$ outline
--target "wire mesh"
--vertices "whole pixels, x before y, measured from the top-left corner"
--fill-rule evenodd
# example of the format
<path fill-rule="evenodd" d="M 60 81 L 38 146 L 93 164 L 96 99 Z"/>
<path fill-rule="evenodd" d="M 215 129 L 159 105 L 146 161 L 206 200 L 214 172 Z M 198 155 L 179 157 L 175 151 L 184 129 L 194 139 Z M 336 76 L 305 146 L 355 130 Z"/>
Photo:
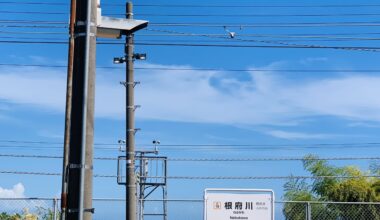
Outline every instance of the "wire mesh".
<path fill-rule="evenodd" d="M 278 220 L 380 220 L 380 203 L 355 203 L 333 202 L 311 202 L 277 201 L 275 204 L 275 219 Z M 58 220 L 60 212 L 58 199 L 21 198 L 13 199 L 0 198 L 0 220 L 12 220 L 16 219 L 29 220 Z M 138 220 L 164 220 L 163 209 L 165 202 L 168 212 L 166 220 L 202 220 L 204 215 L 204 200 L 190 200 L 186 199 L 170 200 L 158 200 L 145 200 L 144 213 L 144 218 Z M 103 199 L 93 199 L 93 206 L 95 210 L 93 217 L 94 220 L 111 219 L 125 219 L 125 199 L 105 198 Z"/>
<path fill-rule="evenodd" d="M 59 215 L 57 208 L 57 199 L 32 199 L 28 198 L 12 199 L 0 199 L 0 220 L 16 220 L 20 219 L 31 220 L 53 220 L 58 219 Z"/>

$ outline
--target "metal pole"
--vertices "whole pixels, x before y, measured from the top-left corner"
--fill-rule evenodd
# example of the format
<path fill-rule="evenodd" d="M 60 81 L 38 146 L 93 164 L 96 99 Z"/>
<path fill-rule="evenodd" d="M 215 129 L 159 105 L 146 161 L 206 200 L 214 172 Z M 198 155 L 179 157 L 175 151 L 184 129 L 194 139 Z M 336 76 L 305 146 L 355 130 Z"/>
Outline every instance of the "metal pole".
<path fill-rule="evenodd" d="M 145 198 L 144 191 L 145 191 L 144 178 L 141 176 L 145 176 L 145 169 L 146 171 L 145 165 L 145 161 L 143 160 L 144 154 L 142 153 L 140 153 L 140 173 L 139 190 L 140 188 L 139 199 L 140 206 L 139 213 L 140 211 L 139 220 L 143 220 L 144 218 L 144 202 Z"/>
<path fill-rule="evenodd" d="M 53 201 L 53 219 L 56 220 L 57 220 L 57 209 L 58 203 L 57 198 L 54 198 Z"/>
<path fill-rule="evenodd" d="M 311 212 L 311 206 L 310 202 L 307 202 L 307 220 L 311 220 L 312 219 L 311 215 L 312 217 Z"/>
<path fill-rule="evenodd" d="M 137 196 L 136 191 L 135 164 L 135 136 L 134 113 L 135 109 L 134 100 L 134 84 L 135 86 L 134 77 L 133 57 L 134 51 L 133 38 L 133 34 L 129 33 L 126 37 L 125 55 L 126 55 L 126 117 L 126 139 L 127 143 L 126 148 L 127 167 L 126 172 L 126 196 L 127 200 L 126 209 L 126 220 L 136 220 L 137 213 L 136 210 L 137 202 L 136 204 Z M 126 7 L 126 19 L 133 19 L 133 6 L 131 2 L 127 2 Z"/>
<path fill-rule="evenodd" d="M 69 32 L 70 36 L 69 41 L 68 62 L 67 75 L 66 100 L 65 119 L 64 144 L 63 162 L 62 179 L 61 205 L 61 217 L 60 215 L 61 220 L 65 219 L 66 214 L 67 200 L 67 175 L 69 159 L 69 147 L 70 133 L 71 113 L 72 89 L 74 54 L 74 32 L 76 13 L 76 0 L 71 0 L 70 19 L 70 23 Z"/>
<path fill-rule="evenodd" d="M 88 94 L 88 86 L 89 64 L 90 60 L 89 56 L 90 52 L 90 42 L 91 26 L 91 22 L 92 0 L 87 0 L 87 8 L 86 29 L 85 46 L 84 65 L 85 65 L 84 69 L 83 100 L 82 106 L 83 111 L 82 122 L 82 136 L 81 141 L 82 139 L 81 147 L 80 180 L 79 210 L 78 215 L 79 220 L 83 220 L 84 210 L 84 196 L 85 182 L 86 160 L 86 151 L 87 129 L 87 114 L 88 104 L 87 100 Z"/>

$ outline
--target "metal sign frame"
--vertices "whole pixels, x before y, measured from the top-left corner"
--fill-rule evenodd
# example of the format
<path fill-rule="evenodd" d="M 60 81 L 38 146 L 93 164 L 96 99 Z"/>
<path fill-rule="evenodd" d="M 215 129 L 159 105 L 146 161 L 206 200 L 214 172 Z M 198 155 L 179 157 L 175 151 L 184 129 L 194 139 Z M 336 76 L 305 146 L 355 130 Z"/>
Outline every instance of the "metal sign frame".
<path fill-rule="evenodd" d="M 210 220 L 208 219 L 207 218 L 207 195 L 221 193 L 230 193 L 255 194 L 261 194 L 266 193 L 270 194 L 271 198 L 271 220 L 274 220 L 275 218 L 275 207 L 274 202 L 275 198 L 274 191 L 270 189 L 238 189 L 220 188 L 208 188 L 204 190 L 204 220 Z"/>

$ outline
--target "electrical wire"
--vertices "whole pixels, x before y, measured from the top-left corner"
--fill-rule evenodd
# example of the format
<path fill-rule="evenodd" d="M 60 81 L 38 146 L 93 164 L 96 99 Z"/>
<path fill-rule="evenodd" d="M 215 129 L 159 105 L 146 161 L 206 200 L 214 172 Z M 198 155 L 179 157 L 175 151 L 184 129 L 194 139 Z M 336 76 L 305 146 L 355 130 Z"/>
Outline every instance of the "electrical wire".
<path fill-rule="evenodd" d="M 68 33 L 64 32 L 42 32 L 38 31 L 40 32 L 34 31 L 4 31 L 0 30 L 0 33 L 3 34 L 15 34 L 28 35 L 32 34 L 41 35 L 68 35 Z"/>
<path fill-rule="evenodd" d="M 202 37 L 229 39 L 233 41 L 235 40 L 243 42 L 250 42 L 259 43 L 270 44 L 274 44 L 283 45 L 281 46 L 277 46 L 277 48 L 282 48 L 282 46 L 284 46 L 292 48 L 323 48 L 327 49 L 327 47 L 329 47 L 328 49 L 350 50 L 354 50 L 372 52 L 379 52 L 379 50 L 374 48 L 364 47 L 358 48 L 360 47 L 342 47 L 336 46 L 332 47 L 328 46 L 314 45 L 296 44 L 288 43 L 279 41 L 265 40 L 250 40 L 242 39 L 234 37 L 230 38 L 226 37 L 220 37 L 205 35 Z M 159 32 L 169 33 L 182 34 L 186 34 L 190 35 L 193 33 L 188 33 L 169 30 L 160 30 L 147 28 L 146 30 L 148 31 Z M 176 43 L 171 43 L 172 46 Z M 230 45 L 231 47 L 237 45 Z M 193 44 L 196 45 L 201 45 L 199 44 Z M 145 43 L 148 44 L 150 43 Z"/>
<path fill-rule="evenodd" d="M 40 15 L 67 15 L 70 13 L 68 12 L 62 12 L 54 11 L 56 12 L 39 11 L 14 11 L 4 10 L 0 10 L 0 14 L 23 14 Z"/>
<path fill-rule="evenodd" d="M 273 157 L 268 158 L 169 158 L 165 159 L 166 161 L 179 162 L 255 162 L 259 161 L 263 162 L 284 161 L 307 161 L 305 160 L 314 161 L 336 161 L 369 160 L 380 160 L 380 157 L 337 157 L 315 158 L 311 158 L 309 159 L 297 157 L 277 157 L 279 158 Z M 38 155 L 16 154 L 0 154 L 0 157 L 11 158 L 24 158 L 47 159 L 61 159 L 64 157 L 60 156 Z M 116 161 L 119 159 L 114 157 L 94 157 L 95 160 L 101 160 Z M 162 158 L 155 158 L 153 157 L 149 160 L 159 160 Z M 137 155 L 136 160 L 139 160 L 139 157 Z"/>
<path fill-rule="evenodd" d="M 379 14 L 373 13 L 344 13 L 322 14 L 170 14 L 148 13 L 135 13 L 136 16 L 160 17 L 236 17 L 240 18 L 245 17 L 272 17 L 270 18 L 277 17 L 360 17 L 375 16 L 379 16 Z M 61 12 L 57 11 L 53 12 L 39 11 L 20 11 L 4 10 L 0 10 L 0 14 L 20 14 L 43 15 L 68 15 L 70 12 Z M 104 15 L 111 16 L 121 16 L 126 14 L 120 13 L 110 13 Z"/>
<path fill-rule="evenodd" d="M 15 24 L 66 24 L 64 25 L 68 24 L 68 22 L 58 21 L 39 20 L 0 20 L 0 23 Z"/>
<path fill-rule="evenodd" d="M 56 5 L 60 6 L 63 5 L 67 5 L 68 7 L 68 3 L 58 2 L 34 2 L 18 1 L 1 1 L 0 4 L 6 4 L 23 5 L 49 5 L 51 6 Z"/>
<path fill-rule="evenodd" d="M 309 27 L 307 28 L 318 27 L 376 27 L 380 26 L 380 24 L 377 20 L 373 22 L 311 22 L 289 23 L 209 23 L 205 22 L 201 23 L 179 23 L 181 22 L 175 23 L 150 23 L 149 26 L 168 27 L 196 27 L 217 28 L 231 27 L 242 28 L 275 28 L 273 27 L 280 28 L 286 27 L 288 28 Z"/>
<path fill-rule="evenodd" d="M 380 41 L 380 38 L 348 38 L 336 39 L 332 38 L 324 39 L 307 39 L 303 38 L 305 39 L 275 39 L 275 41 L 278 41 L 283 43 L 294 42 L 341 42 L 362 41 L 360 42 L 369 41 Z M 142 43 L 149 43 L 153 42 L 158 43 L 169 43 L 167 42 L 174 43 L 225 43 L 229 41 L 230 41 L 230 39 L 218 40 L 179 40 L 175 39 L 170 40 L 144 39 L 142 40 L 137 40 L 133 41 L 137 44 Z M 44 40 L 48 41 L 55 40 L 59 40 L 63 41 L 67 39 L 63 38 L 51 37 L 24 37 L 4 36 L 0 36 L 0 39 L 24 40 Z M 101 41 L 104 42 L 108 42 L 106 41 Z"/>
<path fill-rule="evenodd" d="M 47 29 L 45 28 L 52 29 L 67 29 L 68 27 L 68 26 L 46 25 L 0 25 L 0 28 L 25 28 L 42 29 Z"/>
<path fill-rule="evenodd" d="M 374 16 L 379 16 L 379 14 L 372 13 L 364 14 L 349 14 L 351 13 L 343 14 L 291 14 L 167 14 L 147 13 L 136 13 L 136 16 L 158 17 L 229 17 L 227 18 L 236 17 L 240 18 L 247 17 L 268 17 L 272 18 L 277 17 L 355 17 Z M 112 15 L 124 15 L 122 14 L 109 14 Z"/>
<path fill-rule="evenodd" d="M 375 149 L 380 148 L 380 144 L 368 143 L 366 144 L 327 144 L 293 145 L 267 145 L 263 144 L 261 145 L 257 144 L 245 145 L 184 145 L 176 144 L 178 145 L 160 145 L 160 151 L 164 152 L 168 152 L 172 151 L 177 152 L 194 151 L 198 152 L 203 151 L 215 151 L 216 149 L 221 150 L 229 151 L 233 151 L 240 150 L 238 151 L 267 150 L 285 151 L 298 150 L 314 150 L 318 149 L 333 150 L 340 149 L 338 150 L 365 149 Z M 25 145 L 0 145 L 0 149 L 10 149 L 17 150 L 15 149 L 26 150 L 47 150 L 51 149 L 62 150 L 62 147 L 47 146 Z M 100 150 L 120 150 L 120 146 L 116 147 L 112 147 L 112 144 L 108 144 L 111 146 L 107 147 L 96 146 L 93 148 Z M 144 150 L 144 148 L 153 147 L 155 146 L 138 144 L 139 148 L 138 150 Z"/>
<path fill-rule="evenodd" d="M 312 34 L 308 33 L 290 34 L 261 34 L 257 33 L 253 34 L 246 34 L 236 33 L 236 36 L 245 37 L 256 37 L 285 38 L 326 38 L 351 39 L 349 38 L 357 39 L 361 38 L 354 38 L 351 36 L 376 35 L 380 35 L 380 33 L 374 32 L 366 32 L 364 33 L 324 33 Z M 193 37 L 206 35 L 213 36 L 224 37 L 228 34 L 214 34 L 208 33 L 198 34 L 194 33 L 190 35 L 188 34 L 161 33 L 159 34 L 155 33 L 155 34 L 149 33 L 151 34 L 145 34 L 140 32 L 135 34 L 138 36 L 163 36 L 174 37 L 178 36 Z M 24 35 L 35 34 L 45 35 L 54 34 L 67 35 L 67 32 L 51 32 L 29 31 L 6 31 L 0 30 L 0 33 L 9 34 L 20 34 Z"/>
<path fill-rule="evenodd" d="M 149 46 L 182 47 L 209 47 L 232 48 L 261 48 L 284 49 L 322 49 L 347 50 L 358 51 L 375 52 L 379 52 L 380 47 L 356 46 L 329 46 L 307 45 L 300 45 L 296 46 L 288 45 L 290 46 L 282 45 L 258 45 L 236 44 L 199 44 L 191 43 L 193 44 L 187 43 L 189 44 L 181 43 L 135 43 L 135 45 L 145 46 Z M 2 40 L 0 43 L 5 44 L 29 44 L 33 45 L 42 44 L 46 44 L 67 45 L 69 42 L 57 41 L 32 41 Z M 96 44 L 103 45 L 125 45 L 121 42 L 99 42 Z"/>
<path fill-rule="evenodd" d="M 301 179 L 327 179 L 331 178 L 338 179 L 351 179 L 374 178 L 379 178 L 380 176 L 376 175 L 352 176 L 333 176 L 335 175 L 327 176 L 295 176 L 290 176 L 169 176 L 165 177 L 161 176 L 141 176 L 141 178 L 156 179 L 161 179 L 184 180 L 278 180 Z M 61 173 L 45 172 L 36 172 L 18 171 L 14 171 L 0 170 L 0 174 L 26 175 L 45 176 L 61 176 Z M 117 178 L 117 175 L 95 174 L 94 173 L 93 177 L 98 178 Z"/>
<path fill-rule="evenodd" d="M 376 7 L 380 7 L 380 4 L 335 4 L 305 5 L 262 5 L 258 4 L 254 5 L 250 4 L 251 5 L 238 5 L 234 3 L 232 4 L 136 4 L 133 6 L 140 7 L 156 7 L 179 8 L 349 8 Z M 29 5 L 68 5 L 68 3 L 60 2 L 37 2 L 39 1 L 34 2 L 24 1 L 0 1 L 0 4 L 13 4 L 18 5 L 22 4 Z M 125 4 L 109 3 L 105 3 L 101 5 L 108 6 L 125 6 Z"/>
<path fill-rule="evenodd" d="M 246 147 L 269 146 L 275 146 L 279 147 L 292 146 L 306 146 L 310 145 L 317 146 L 351 146 L 374 145 L 379 145 L 380 147 L 380 142 L 345 142 L 341 143 L 311 143 L 289 144 L 254 144 L 250 143 L 244 144 L 179 144 L 181 143 L 175 144 L 161 144 L 157 146 L 172 147 L 232 147 Z M 29 144 L 48 144 L 61 145 L 64 143 L 63 142 L 41 141 L 22 140 L 0 139 L 0 143 L 6 143 Z M 101 143 L 97 142 L 93 144 L 99 146 L 99 145 L 103 146 L 105 145 L 116 146 L 120 146 L 120 144 L 118 143 Z M 150 146 L 153 144 L 141 144 L 144 145 Z"/>
<path fill-rule="evenodd" d="M 167 179 L 188 180 L 275 180 L 302 179 L 329 179 L 333 178 L 336 179 L 352 179 L 373 178 L 379 178 L 380 176 L 378 175 L 366 175 L 362 176 L 170 176 L 164 177 L 156 176 L 158 177 L 151 176 L 147 176 L 142 178 L 157 179 Z"/>
<path fill-rule="evenodd" d="M 154 26 L 177 27 L 222 27 L 220 28 L 229 27 L 236 27 L 241 28 L 250 27 L 254 27 L 258 28 L 263 27 L 338 27 L 340 26 L 345 27 L 349 26 L 356 27 L 364 27 L 373 26 L 375 27 L 380 26 L 380 21 L 356 22 L 351 21 L 349 22 L 289 22 L 283 23 L 285 22 L 277 23 L 279 22 L 273 23 L 212 23 L 208 22 L 196 23 L 158 23 L 160 22 L 154 23 L 150 23 L 149 26 Z M 15 24 L 64 24 L 64 25 L 68 24 L 67 22 L 57 21 L 32 20 L 31 20 L 0 20 L 0 23 Z"/>
<path fill-rule="evenodd" d="M 378 4 L 345 4 L 317 5 L 258 5 L 260 4 L 254 5 L 242 5 L 232 4 L 228 5 L 212 4 L 137 4 L 134 6 L 141 7 L 156 7 L 177 8 L 348 8 L 369 7 L 380 7 L 380 5 Z"/>
<path fill-rule="evenodd" d="M 284 36 L 283 39 L 276 39 L 282 36 L 274 36 L 276 35 L 270 36 L 271 35 L 266 36 L 262 36 L 251 36 L 257 38 L 265 38 L 267 37 L 272 39 L 273 37 L 276 41 L 283 42 L 336 42 L 365 41 L 380 41 L 380 38 L 366 38 L 344 37 L 311 37 L 313 36 L 307 37 L 291 37 Z M 230 39 L 216 40 L 187 40 L 169 39 L 165 40 L 159 39 L 145 39 L 137 40 L 136 39 L 135 43 L 161 42 L 166 43 L 166 42 L 179 43 L 195 43 L 193 42 L 202 43 L 221 43 L 219 42 L 225 43 L 231 40 Z M 26 40 L 48 40 L 46 41 L 54 40 L 58 40 L 63 41 L 67 38 L 47 37 L 24 37 L 8 36 L 8 33 L 7 36 L 0 36 L 0 39 Z M 209 35 L 212 36 L 225 37 L 225 35 Z M 248 35 L 236 35 L 236 37 L 246 36 Z M 66 33 L 64 33 L 58 33 L 62 35 Z M 1 32 L 0 30 L 0 34 L 4 34 Z M 107 42 L 106 40 L 101 42 Z M 187 35 L 182 35 L 185 36 Z"/>
<path fill-rule="evenodd" d="M 380 73 L 380 69 L 361 69 L 357 70 L 343 69 L 335 69 L 331 70 L 325 69 L 229 69 L 207 68 L 175 68 L 153 67 L 135 67 L 135 69 L 140 70 L 152 70 L 175 71 L 202 71 L 225 72 L 285 72 L 308 73 L 335 73 L 339 72 L 352 73 Z M 0 63 L 0 66 L 23 67 L 31 67 L 54 68 L 67 68 L 67 65 L 56 65 L 34 64 L 30 64 Z M 120 70 L 124 69 L 123 67 L 107 66 L 97 66 L 97 68 L 102 69 L 116 69 Z"/>
<path fill-rule="evenodd" d="M 240 41 L 241 37 L 248 37 L 259 38 L 269 38 L 274 39 L 279 42 L 285 42 L 322 41 L 324 42 L 329 41 L 337 42 L 360 41 L 379 41 L 380 38 L 366 37 L 349 37 L 315 36 L 306 36 L 298 35 L 300 36 L 284 35 L 275 35 L 241 34 L 235 34 L 234 39 Z M 196 42 L 200 43 L 221 42 L 225 43 L 226 42 L 231 41 L 231 37 L 226 37 L 226 34 L 181 34 L 177 34 L 153 35 L 139 35 L 141 36 L 158 37 L 156 36 L 164 37 L 179 37 L 177 36 L 186 37 L 203 37 L 205 36 L 214 38 L 218 38 L 223 39 L 218 41 L 214 40 L 193 40 L 183 39 L 185 40 L 177 39 L 151 39 L 141 38 L 134 43 L 157 42 L 182 42 L 189 43 Z M 39 33 L 41 32 L 16 32 L 0 31 L 0 38 L 3 39 L 26 40 L 58 40 L 63 41 L 67 38 L 47 37 L 42 38 L 38 36 L 29 37 L 9 36 L 9 34 L 23 34 L 23 35 L 32 33 L 40 35 L 45 32 Z M 58 34 L 65 35 L 68 33 L 60 32 L 50 32 L 53 34 Z M 1 34 L 7 34 L 7 36 L 1 36 Z M 104 40 L 100 42 L 108 42 Z M 277 39 L 278 38 L 285 38 L 283 39 Z M 107 41 L 110 42 L 115 42 L 113 41 Z M 44 33 L 49 33 L 48 31 Z M 247 39 L 243 40 L 246 41 Z"/>

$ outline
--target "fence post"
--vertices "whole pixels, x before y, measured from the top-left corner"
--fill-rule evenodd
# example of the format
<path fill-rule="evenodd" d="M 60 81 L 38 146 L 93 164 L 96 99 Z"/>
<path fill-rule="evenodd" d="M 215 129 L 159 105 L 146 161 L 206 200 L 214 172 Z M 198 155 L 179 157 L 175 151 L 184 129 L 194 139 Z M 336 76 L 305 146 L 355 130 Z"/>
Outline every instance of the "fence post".
<path fill-rule="evenodd" d="M 57 198 L 54 198 L 53 201 L 53 219 L 56 220 L 57 220 L 57 209 L 58 203 Z"/>
<path fill-rule="evenodd" d="M 307 220 L 311 220 L 312 219 L 311 216 L 312 216 L 311 213 L 312 209 L 311 211 L 311 203 L 309 202 L 307 202 L 307 212 L 306 210 L 307 216 Z"/>

